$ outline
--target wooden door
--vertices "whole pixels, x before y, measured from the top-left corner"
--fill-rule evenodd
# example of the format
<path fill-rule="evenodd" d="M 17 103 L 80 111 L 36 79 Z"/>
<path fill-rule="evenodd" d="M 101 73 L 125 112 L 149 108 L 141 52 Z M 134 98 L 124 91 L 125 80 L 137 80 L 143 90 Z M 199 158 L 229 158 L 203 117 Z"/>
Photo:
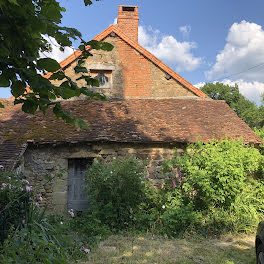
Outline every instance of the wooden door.
<path fill-rule="evenodd" d="M 87 192 L 86 192 L 84 187 L 87 167 L 88 166 L 92 164 L 93 160 L 92 158 L 80 158 L 78 159 L 69 159 L 68 162 L 69 173 L 68 182 L 68 210 L 73 209 L 79 211 L 83 211 L 88 209 L 89 207 L 89 203 L 87 197 Z"/>

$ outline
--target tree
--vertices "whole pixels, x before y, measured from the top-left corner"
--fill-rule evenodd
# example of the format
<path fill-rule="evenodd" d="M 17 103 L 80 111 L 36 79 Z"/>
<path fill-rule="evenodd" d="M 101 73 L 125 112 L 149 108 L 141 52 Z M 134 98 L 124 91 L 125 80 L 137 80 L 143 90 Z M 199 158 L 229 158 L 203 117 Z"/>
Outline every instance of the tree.
<path fill-rule="evenodd" d="M 210 97 L 215 100 L 223 100 L 235 111 L 238 116 L 248 124 L 251 128 L 258 127 L 262 127 L 264 123 L 264 119 L 262 114 L 263 112 L 263 106 L 257 107 L 255 103 L 245 98 L 239 91 L 238 85 L 232 86 L 222 84 L 217 82 L 216 84 L 211 83 L 207 83 L 200 89 Z"/>
<path fill-rule="evenodd" d="M 93 49 L 112 50 L 113 46 L 108 43 L 103 42 L 91 41 L 87 42 L 83 40 L 81 33 L 77 29 L 65 27 L 61 25 L 62 13 L 66 11 L 56 0 L 0 0 L 0 87 L 10 87 L 12 95 L 15 97 L 14 104 L 22 104 L 22 109 L 24 112 L 34 114 L 39 108 L 44 114 L 48 107 L 52 107 L 55 115 L 62 118 L 67 122 L 81 126 L 85 126 L 85 123 L 78 119 L 71 118 L 69 114 L 63 110 L 60 103 L 54 100 L 59 97 L 65 99 L 83 94 L 90 97 L 103 98 L 98 94 L 93 93 L 86 87 L 95 86 L 99 86 L 98 81 L 89 77 L 87 69 L 83 65 L 85 59 L 93 55 L 89 52 L 89 48 Z M 52 48 L 44 36 L 52 37 L 57 41 L 62 52 L 66 46 L 72 46 L 72 40 L 80 39 L 81 44 L 78 48 L 82 51 L 82 55 L 77 60 L 78 64 L 75 68 L 75 73 L 80 73 L 83 75 L 78 79 L 84 79 L 88 86 L 82 87 L 78 87 L 64 72 L 57 61 L 50 58 L 40 58 L 40 52 L 50 51 Z M 53 85 L 51 81 L 56 79 L 64 81 L 59 86 Z M 50 79 L 43 77 L 48 71 L 53 73 Z M 92 1 L 88 0 L 84 0 L 85 5 L 91 5 Z M 26 93 L 26 87 L 31 87 L 29 88 Z M 0 102 L 0 107 L 4 107 Z"/>

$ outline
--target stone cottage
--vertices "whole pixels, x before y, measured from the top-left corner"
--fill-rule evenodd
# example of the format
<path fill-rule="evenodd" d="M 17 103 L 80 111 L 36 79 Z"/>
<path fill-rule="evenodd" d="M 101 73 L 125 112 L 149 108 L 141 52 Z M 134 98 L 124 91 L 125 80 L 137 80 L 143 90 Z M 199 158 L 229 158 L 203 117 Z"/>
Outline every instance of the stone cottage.
<path fill-rule="evenodd" d="M 62 173 L 62 177 L 55 179 L 52 185 L 43 186 L 41 191 L 50 210 L 64 212 L 69 208 L 80 210 L 87 208 L 88 204 L 85 194 L 82 189 L 85 168 L 96 159 L 101 158 L 110 160 L 116 157 L 133 155 L 139 158 L 148 160 L 148 177 L 155 184 L 160 184 L 162 180 L 160 170 L 163 159 L 171 158 L 175 151 L 181 153 L 185 148 L 187 143 L 201 140 L 205 142 L 214 139 L 221 139 L 227 137 L 235 139 L 243 138 L 245 143 L 260 144 L 261 140 L 229 107 L 225 102 L 212 100 L 138 44 L 138 8 L 134 6 L 120 6 L 118 13 L 118 24 L 110 26 L 93 39 L 100 41 L 102 40 L 112 44 L 115 48 L 110 52 L 92 49 L 93 56 L 87 59 L 85 65 L 89 71 L 90 75 L 99 80 L 101 86 L 91 89 L 105 94 L 109 99 L 108 101 L 97 101 L 80 98 L 62 102 L 63 107 L 76 117 L 81 118 L 89 123 L 89 129 L 82 130 L 55 117 L 50 110 L 44 117 L 39 111 L 33 116 L 22 112 L 19 105 L 14 105 L 12 100 L 4 99 L 0 101 L 6 108 L 0 110 L 0 164 L 7 170 L 14 170 L 21 171 L 29 178 L 32 183 L 42 182 L 45 175 L 55 176 Z M 81 51 L 77 51 L 59 64 L 65 72 L 74 79 L 78 78 L 73 69 L 76 65 L 76 58 L 81 55 Z"/>

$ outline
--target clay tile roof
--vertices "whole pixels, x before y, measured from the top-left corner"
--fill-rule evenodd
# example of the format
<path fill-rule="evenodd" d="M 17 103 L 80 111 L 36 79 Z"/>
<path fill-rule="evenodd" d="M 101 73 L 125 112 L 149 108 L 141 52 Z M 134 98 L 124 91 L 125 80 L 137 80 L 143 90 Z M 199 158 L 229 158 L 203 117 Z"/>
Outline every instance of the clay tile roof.
<path fill-rule="evenodd" d="M 174 143 L 178 142 L 182 143 L 193 142 L 198 140 L 207 141 L 214 139 L 221 139 L 227 137 L 235 139 L 243 138 L 245 143 L 262 143 L 261 139 L 231 110 L 227 104 L 222 101 L 216 101 L 208 99 L 200 99 L 188 98 L 184 99 L 141 99 L 102 101 L 85 100 L 69 101 L 62 102 L 63 107 L 77 117 L 81 118 L 89 123 L 89 128 L 86 130 L 81 130 L 55 117 L 50 109 L 45 116 L 39 111 L 33 116 L 25 113 L 20 110 L 20 106 L 14 105 L 12 100 L 0 100 L 6 107 L 0 110 L 0 165 L 17 160 L 23 149 L 24 143 L 31 142 L 38 144 L 56 143 L 54 144 L 85 142 L 138 142 L 142 143 L 153 142 Z"/>

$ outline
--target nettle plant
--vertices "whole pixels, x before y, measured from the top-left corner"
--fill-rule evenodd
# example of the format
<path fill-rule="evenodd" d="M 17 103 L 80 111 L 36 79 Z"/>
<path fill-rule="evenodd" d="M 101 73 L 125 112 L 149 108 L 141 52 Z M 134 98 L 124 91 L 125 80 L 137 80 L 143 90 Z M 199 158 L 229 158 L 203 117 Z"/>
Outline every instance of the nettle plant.
<path fill-rule="evenodd" d="M 0 168 L 0 243 L 8 236 L 10 229 L 21 229 L 26 225 L 31 222 L 34 212 L 38 210 L 43 199 L 41 194 L 34 191 L 32 187 L 28 181 L 21 175 L 5 172 Z"/>

